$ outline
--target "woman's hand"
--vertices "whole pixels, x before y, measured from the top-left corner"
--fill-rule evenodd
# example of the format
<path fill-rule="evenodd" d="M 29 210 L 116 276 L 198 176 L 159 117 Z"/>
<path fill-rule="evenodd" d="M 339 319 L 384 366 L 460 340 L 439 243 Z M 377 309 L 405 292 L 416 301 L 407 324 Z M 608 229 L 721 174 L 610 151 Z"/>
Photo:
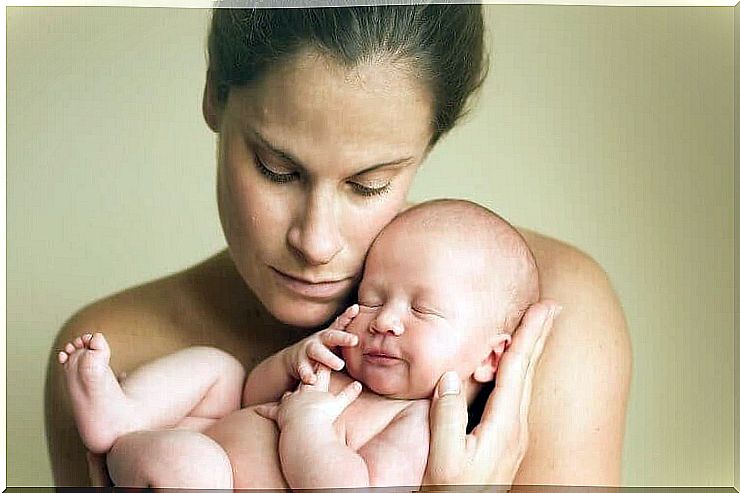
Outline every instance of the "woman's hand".
<path fill-rule="evenodd" d="M 424 478 L 424 485 L 456 484 L 499 485 L 508 486 L 512 484 L 525 453 L 528 441 L 528 413 L 535 370 L 554 320 L 562 307 L 551 301 L 542 301 L 529 308 L 515 334 L 511 346 L 504 352 L 498 368 L 495 388 L 487 402 L 480 423 L 468 436 L 465 432 L 467 423 L 467 404 L 457 375 L 453 372 L 448 372 L 441 378 L 434 395 L 430 413 L 430 451 Z"/>
<path fill-rule="evenodd" d="M 91 452 L 87 452 L 86 457 L 91 487 L 106 487 L 113 486 L 112 482 L 108 474 L 106 463 L 106 456 L 102 454 L 94 454 Z"/>

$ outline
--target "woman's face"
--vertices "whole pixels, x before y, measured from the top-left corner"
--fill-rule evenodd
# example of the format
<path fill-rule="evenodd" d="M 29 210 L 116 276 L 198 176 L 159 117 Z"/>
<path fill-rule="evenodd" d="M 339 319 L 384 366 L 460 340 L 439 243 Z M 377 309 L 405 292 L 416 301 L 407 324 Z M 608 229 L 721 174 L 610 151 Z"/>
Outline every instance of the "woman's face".
<path fill-rule="evenodd" d="M 379 63 L 348 70 L 313 52 L 306 52 L 270 71 L 261 81 L 246 87 L 232 88 L 226 105 L 213 126 L 219 133 L 217 189 L 219 212 L 229 250 L 239 272 L 262 303 L 278 319 L 293 326 L 314 327 L 325 322 L 344 306 L 360 275 L 365 255 L 374 237 L 404 206 L 409 186 L 426 153 L 432 133 L 432 106 L 430 96 L 402 67 Z"/>

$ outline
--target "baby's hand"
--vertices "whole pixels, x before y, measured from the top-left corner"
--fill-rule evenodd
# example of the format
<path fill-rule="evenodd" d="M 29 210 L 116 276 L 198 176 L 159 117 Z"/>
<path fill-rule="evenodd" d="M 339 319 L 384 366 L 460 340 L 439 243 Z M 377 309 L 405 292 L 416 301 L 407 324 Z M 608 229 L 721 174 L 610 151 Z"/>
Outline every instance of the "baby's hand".
<path fill-rule="evenodd" d="M 359 312 L 358 304 L 353 304 L 328 327 L 307 337 L 285 350 L 284 357 L 288 372 L 294 378 L 310 386 L 316 383 L 315 363 L 322 364 L 336 371 L 341 370 L 344 366 L 344 361 L 329 349 L 335 347 L 351 347 L 358 343 L 357 335 L 346 333 L 346 329 Z"/>
<path fill-rule="evenodd" d="M 286 428 L 289 427 L 300 430 L 316 430 L 325 425 L 331 425 L 360 394 L 363 386 L 357 381 L 353 381 L 335 395 L 329 392 L 331 370 L 323 365 L 316 365 L 316 384 L 300 384 L 295 392 L 285 392 L 279 402 L 275 402 L 257 405 L 254 409 L 256 413 L 265 418 L 275 421 L 281 432 L 285 432 Z"/>

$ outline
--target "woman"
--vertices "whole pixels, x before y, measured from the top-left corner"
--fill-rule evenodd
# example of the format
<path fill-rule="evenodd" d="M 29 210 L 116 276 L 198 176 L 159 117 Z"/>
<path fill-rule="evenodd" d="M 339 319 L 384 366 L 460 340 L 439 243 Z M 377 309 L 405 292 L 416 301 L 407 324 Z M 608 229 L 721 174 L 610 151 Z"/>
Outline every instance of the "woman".
<path fill-rule="evenodd" d="M 113 368 L 122 374 L 147 361 L 190 345 L 213 345 L 234 354 L 249 370 L 265 357 L 294 342 L 331 319 L 350 300 L 371 240 L 406 203 L 407 192 L 417 169 L 436 141 L 452 128 L 464 110 L 469 96 L 481 85 L 486 71 L 480 6 L 426 6 L 296 10 L 215 10 L 209 40 L 209 64 L 202 110 L 208 126 L 218 134 L 217 202 L 228 249 L 186 271 L 125 291 L 88 306 L 71 318 L 59 333 L 52 356 L 60 344 L 91 330 L 104 332 L 113 349 Z M 465 440 L 466 413 L 452 374 L 441 382 L 432 409 L 432 443 L 425 480 L 436 483 L 617 484 L 630 368 L 629 340 L 620 306 L 602 270 L 580 251 L 532 232 L 523 231 L 539 263 L 543 296 L 564 306 L 543 353 L 543 345 L 552 324 L 554 303 L 545 301 L 530 308 L 506 357 L 480 426 Z M 47 430 L 55 480 L 60 486 L 89 484 L 84 450 L 77 436 L 58 365 L 50 364 L 46 389 Z M 534 380 L 534 369 L 541 353 L 542 361 Z"/>

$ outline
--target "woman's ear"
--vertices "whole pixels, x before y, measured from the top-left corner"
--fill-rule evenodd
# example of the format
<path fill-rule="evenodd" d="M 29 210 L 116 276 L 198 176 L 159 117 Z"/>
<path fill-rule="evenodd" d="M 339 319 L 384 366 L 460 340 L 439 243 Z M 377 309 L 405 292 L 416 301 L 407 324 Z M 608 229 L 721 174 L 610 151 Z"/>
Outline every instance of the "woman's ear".
<path fill-rule="evenodd" d="M 507 333 L 503 332 L 496 335 L 493 339 L 490 352 L 488 355 L 474 371 L 472 377 L 477 383 L 484 383 L 492 381 L 494 377 L 502 356 L 504 352 L 511 342 L 511 335 Z"/>
<path fill-rule="evenodd" d="M 207 74 L 203 97 L 202 104 L 202 110 L 204 118 L 208 126 L 213 132 L 218 133 L 220 126 L 220 116 L 219 105 L 217 99 L 217 90 L 215 81 L 213 79 L 212 72 L 209 70 Z"/>

